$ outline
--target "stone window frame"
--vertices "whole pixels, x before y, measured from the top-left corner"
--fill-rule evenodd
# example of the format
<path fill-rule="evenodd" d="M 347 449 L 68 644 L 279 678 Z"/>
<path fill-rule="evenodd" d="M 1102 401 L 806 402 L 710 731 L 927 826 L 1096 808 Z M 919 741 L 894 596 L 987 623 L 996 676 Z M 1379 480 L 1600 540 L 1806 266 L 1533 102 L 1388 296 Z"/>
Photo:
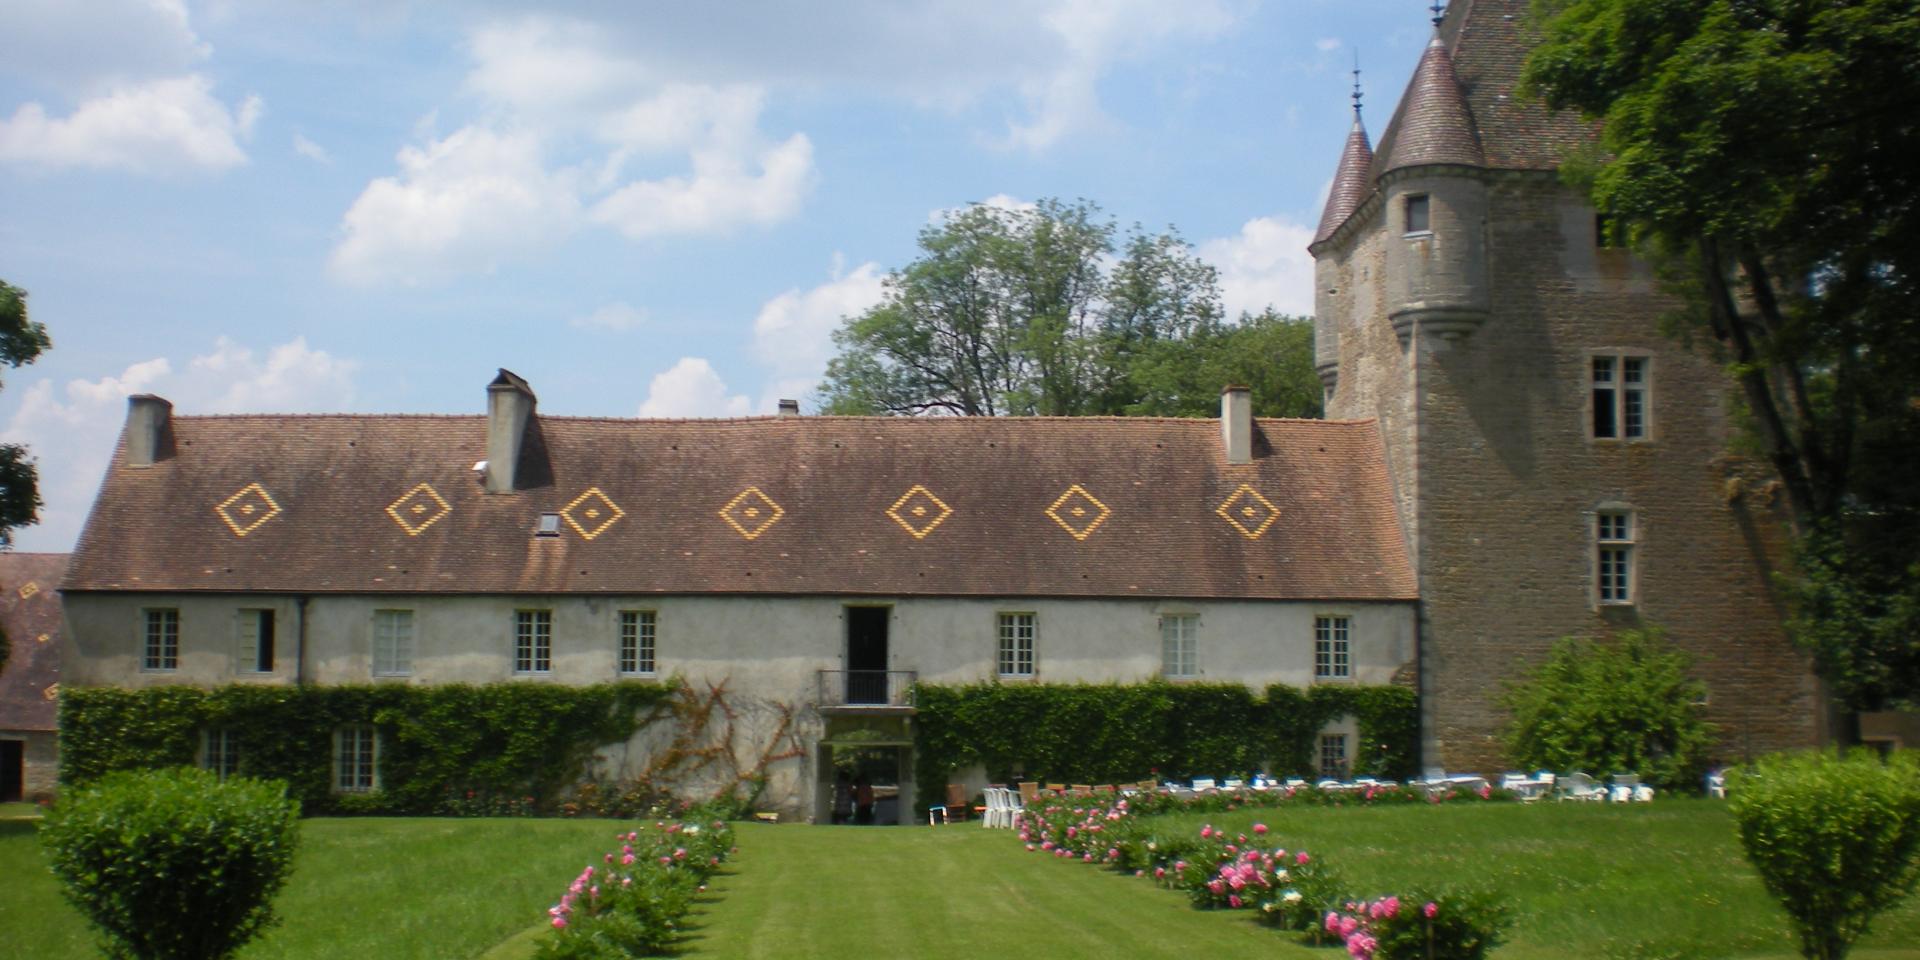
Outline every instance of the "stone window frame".
<path fill-rule="evenodd" d="M 142 607 L 142 672 L 157 673 L 170 673 L 179 670 L 181 613 L 178 607 Z"/>
<path fill-rule="evenodd" d="M 1343 612 L 1315 612 L 1313 627 L 1313 679 L 1315 683 L 1348 683 L 1354 680 L 1352 648 L 1352 614 Z M 1321 645 L 1327 643 L 1324 673 Z"/>
<path fill-rule="evenodd" d="M 1038 674 L 1038 616 L 1035 610 L 1012 610 L 996 612 L 996 634 L 995 676 L 1003 680 L 1034 680 Z M 1022 626 L 1026 629 L 1024 639 L 1020 633 Z"/>
<path fill-rule="evenodd" d="M 514 620 L 512 673 L 516 676 L 548 676 L 552 675 L 553 613 L 552 608 L 521 608 L 515 610 Z"/>
<path fill-rule="evenodd" d="M 413 675 L 413 663 L 417 645 L 417 617 L 413 608 L 377 608 L 372 611 L 370 662 L 370 674 L 376 678 L 407 677 Z M 397 625 L 403 622 L 406 628 L 404 638 L 395 634 L 383 642 L 392 645 L 386 656 L 382 656 L 384 625 Z M 404 640 L 404 647 L 398 642 Z"/>
<path fill-rule="evenodd" d="M 1430 193 L 1423 192 L 1404 196 L 1401 203 L 1402 235 L 1409 237 L 1426 237 L 1432 235 L 1432 197 Z M 1416 209 L 1424 223 L 1416 228 L 1414 222 Z"/>
<path fill-rule="evenodd" d="M 377 728 L 371 723 L 351 723 L 337 726 L 333 732 L 333 768 L 331 780 L 332 790 L 337 793 L 372 793 L 380 790 L 379 764 L 380 738 Z"/>
<path fill-rule="evenodd" d="M 259 676 L 277 673 L 277 611 L 271 607 L 242 607 L 235 611 L 235 673 Z M 262 651 L 261 635 L 263 622 L 266 627 L 267 643 Z M 266 667 L 261 666 L 263 651 Z"/>
<path fill-rule="evenodd" d="M 658 675 L 658 611 L 648 608 L 618 610 L 616 645 L 616 672 L 622 677 L 654 677 Z M 632 657 L 628 657 L 630 640 L 632 644 Z"/>
<path fill-rule="evenodd" d="M 1592 546 L 1590 555 L 1592 564 L 1591 598 L 1595 608 L 1631 608 L 1639 603 L 1639 548 L 1643 542 L 1644 528 L 1642 514 L 1629 503 L 1609 501 L 1596 505 L 1588 530 Z M 1619 566 L 1617 573 L 1609 569 L 1610 562 Z M 1618 591 L 1618 596 L 1608 596 L 1614 590 Z"/>
<path fill-rule="evenodd" d="M 1158 619 L 1160 632 L 1162 659 L 1161 675 L 1171 680 L 1192 680 L 1201 676 L 1198 654 L 1198 631 L 1201 619 L 1197 612 L 1176 611 L 1162 614 Z M 1167 629 L 1173 624 L 1176 632 L 1170 636 Z"/>
<path fill-rule="evenodd" d="M 1655 362 L 1650 350 L 1620 347 L 1597 347 L 1586 351 L 1582 374 L 1585 391 L 1584 431 L 1590 443 L 1642 444 L 1654 441 L 1655 437 L 1652 397 L 1655 391 Z M 1596 419 L 1600 410 L 1596 395 L 1602 388 L 1610 392 L 1613 435 L 1604 437 L 1598 433 Z M 1628 436 L 1629 394 L 1638 396 L 1639 434 Z M 1640 377 L 1635 389 L 1630 389 L 1626 379 L 1628 361 L 1638 361 Z M 1611 360 L 1610 379 L 1603 388 L 1598 378 L 1597 362 L 1601 360 Z"/>

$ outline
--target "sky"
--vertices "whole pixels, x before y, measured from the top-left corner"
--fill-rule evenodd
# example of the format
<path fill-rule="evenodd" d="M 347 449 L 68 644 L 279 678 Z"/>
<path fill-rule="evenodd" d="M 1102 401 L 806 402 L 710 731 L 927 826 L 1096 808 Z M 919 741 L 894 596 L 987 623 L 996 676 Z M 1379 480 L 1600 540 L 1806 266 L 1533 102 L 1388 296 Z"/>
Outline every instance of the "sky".
<path fill-rule="evenodd" d="M 1428 10 L 1415 0 L 788 0 L 427 3 L 405 0 L 0 0 L 0 278 L 29 292 L 29 310 L 55 344 L 35 365 L 0 372 L 0 440 L 29 444 L 41 472 L 41 523 L 16 532 L 17 550 L 67 551 L 79 533 L 134 393 L 161 394 L 182 414 L 258 412 L 483 413 L 486 383 L 504 366 L 531 382 L 544 414 L 661 417 L 766 415 L 786 396 L 809 405 L 841 319 L 877 303 L 887 274 L 913 260 L 918 231 L 967 203 L 1024 204 L 1046 197 L 1093 200 L 1122 225 L 1176 230 L 1219 270 L 1227 310 L 1311 312 L 1310 239 L 1350 122 L 1353 58 L 1362 64 L 1368 127 L 1377 137 L 1431 32 Z"/>

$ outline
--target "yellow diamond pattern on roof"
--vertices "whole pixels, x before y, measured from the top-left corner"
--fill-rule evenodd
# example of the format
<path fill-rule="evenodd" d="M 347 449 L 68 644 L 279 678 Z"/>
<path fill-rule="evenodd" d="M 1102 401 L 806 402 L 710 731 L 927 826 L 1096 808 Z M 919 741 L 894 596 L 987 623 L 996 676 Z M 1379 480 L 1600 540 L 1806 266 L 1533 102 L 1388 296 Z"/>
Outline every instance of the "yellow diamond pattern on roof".
<path fill-rule="evenodd" d="M 1241 484 L 1224 500 L 1216 508 L 1215 512 L 1243 536 L 1249 539 L 1259 539 L 1278 518 L 1278 508 L 1250 485 Z"/>
<path fill-rule="evenodd" d="M 430 484 L 422 482 L 389 505 L 385 511 L 409 536 L 416 536 L 436 522 L 452 512 L 451 506 Z"/>
<path fill-rule="evenodd" d="M 720 509 L 719 515 L 725 522 L 746 539 L 753 540 L 762 535 L 782 518 L 785 512 L 781 506 L 756 487 L 748 486 Z"/>
<path fill-rule="evenodd" d="M 20 599 L 25 600 L 30 598 L 37 594 L 40 589 L 37 582 L 29 581 L 19 587 L 17 592 Z"/>
<path fill-rule="evenodd" d="M 1085 541 L 1113 512 L 1103 503 L 1077 483 L 1072 485 L 1043 512 L 1077 540 Z"/>
<path fill-rule="evenodd" d="M 254 481 L 242 488 L 215 507 L 215 511 L 236 536 L 245 537 L 282 512 L 281 508 L 264 487 Z"/>
<path fill-rule="evenodd" d="M 953 512 L 951 508 L 924 486 L 916 484 L 910 488 L 884 512 L 916 539 L 923 539 L 948 518 Z"/>
<path fill-rule="evenodd" d="M 592 540 L 602 534 L 624 515 L 624 511 L 597 487 L 590 487 L 560 511 L 562 517 L 583 539 Z"/>

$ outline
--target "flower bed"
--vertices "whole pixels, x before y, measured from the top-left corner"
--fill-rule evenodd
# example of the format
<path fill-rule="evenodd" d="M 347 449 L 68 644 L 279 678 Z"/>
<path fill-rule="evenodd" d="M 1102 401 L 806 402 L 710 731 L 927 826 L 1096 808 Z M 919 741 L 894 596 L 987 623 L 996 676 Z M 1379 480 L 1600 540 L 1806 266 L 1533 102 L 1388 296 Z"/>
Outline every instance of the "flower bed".
<path fill-rule="evenodd" d="M 538 946 L 541 960 L 615 960 L 663 953 L 678 934 L 678 922 L 690 909 L 694 895 L 706 889 L 705 882 L 735 851 L 733 831 L 726 821 L 697 808 L 678 821 L 658 821 L 642 829 L 614 834 L 619 847 L 604 854 L 599 864 L 588 864 L 548 912 L 553 933 Z"/>
<path fill-rule="evenodd" d="M 1063 797 L 1045 794 L 1024 809 L 1018 833 L 1027 850 L 1125 871 L 1182 893 L 1199 909 L 1254 910 L 1260 923 L 1299 934 L 1313 942 L 1343 941 L 1352 956 L 1366 960 L 1446 957 L 1473 960 L 1495 945 L 1505 918 L 1498 906 L 1482 898 L 1456 894 L 1381 897 L 1367 902 L 1350 896 L 1333 867 L 1312 853 L 1275 844 L 1266 824 L 1254 823 L 1250 836 L 1204 825 L 1197 830 L 1163 831 L 1160 815 L 1205 810 L 1220 797 L 1244 798 L 1250 808 L 1312 802 L 1298 796 L 1306 791 L 1270 791 L 1251 794 L 1220 794 L 1185 798 L 1150 792 L 1131 797 Z M 1493 798 L 1499 791 L 1427 799 L 1411 792 L 1384 787 L 1368 795 L 1349 798 L 1361 804 L 1409 802 L 1477 802 Z M 1401 910 L 1402 901 L 1421 903 L 1421 910 Z"/>

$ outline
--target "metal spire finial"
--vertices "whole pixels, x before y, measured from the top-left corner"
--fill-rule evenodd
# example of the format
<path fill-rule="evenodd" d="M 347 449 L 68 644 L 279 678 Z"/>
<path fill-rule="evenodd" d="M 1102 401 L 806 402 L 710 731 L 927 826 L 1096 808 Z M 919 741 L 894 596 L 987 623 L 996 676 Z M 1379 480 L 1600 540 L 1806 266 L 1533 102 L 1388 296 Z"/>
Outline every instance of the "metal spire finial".
<path fill-rule="evenodd" d="M 1354 52 L 1353 89 L 1351 96 L 1355 114 L 1357 119 L 1361 115 L 1362 99 L 1361 72 L 1357 47 Z"/>
<path fill-rule="evenodd" d="M 1429 8 L 1433 13 L 1432 22 L 1437 29 L 1445 18 L 1446 5 L 1442 0 L 1435 0 Z"/>

